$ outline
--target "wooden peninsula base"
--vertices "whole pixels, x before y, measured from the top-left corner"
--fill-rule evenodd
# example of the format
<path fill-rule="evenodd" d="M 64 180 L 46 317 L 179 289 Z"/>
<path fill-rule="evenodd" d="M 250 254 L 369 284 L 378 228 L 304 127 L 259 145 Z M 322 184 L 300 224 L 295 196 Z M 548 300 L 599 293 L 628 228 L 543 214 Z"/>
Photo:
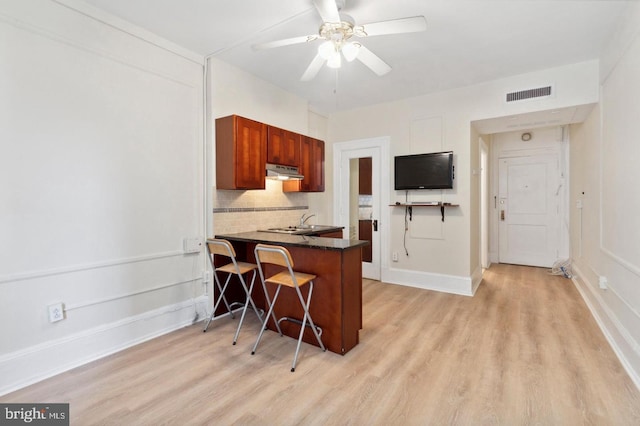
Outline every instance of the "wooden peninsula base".
<path fill-rule="evenodd" d="M 316 275 L 310 309 L 310 313 L 316 325 L 322 328 L 322 340 L 328 350 L 340 354 L 345 354 L 359 343 L 359 331 L 362 327 L 362 257 L 361 250 L 368 242 L 362 241 L 292 235 L 284 235 L 261 232 L 248 232 L 244 233 L 220 235 L 215 236 L 230 241 L 234 247 L 239 260 L 255 262 L 254 247 L 259 243 L 285 246 L 290 252 L 294 260 L 295 270 Z M 274 309 L 277 318 L 287 317 L 302 320 L 303 312 L 295 291 L 289 288 L 283 288 Z M 294 322 L 283 321 L 279 324 L 284 334 L 297 339 L 299 334 L 300 326 Z M 265 308 L 265 301 L 262 287 L 257 281 L 252 294 L 257 306 Z M 307 329 L 302 340 L 308 343 L 318 345 L 311 330 Z M 265 265 L 265 275 L 269 276 L 278 272 L 279 268 L 273 265 Z M 271 300 L 276 288 L 268 287 Z M 272 319 L 267 326 L 272 330 L 276 330 Z M 309 288 L 303 287 L 302 292 L 305 298 Z"/>

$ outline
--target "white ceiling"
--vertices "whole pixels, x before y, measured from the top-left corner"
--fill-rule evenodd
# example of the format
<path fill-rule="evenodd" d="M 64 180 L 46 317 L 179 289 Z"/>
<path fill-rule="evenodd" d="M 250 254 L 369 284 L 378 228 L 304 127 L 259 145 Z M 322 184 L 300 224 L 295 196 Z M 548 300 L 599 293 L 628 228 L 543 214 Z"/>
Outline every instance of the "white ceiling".
<path fill-rule="evenodd" d="M 508 0 L 347 0 L 343 12 L 352 16 L 358 24 L 422 15 L 427 19 L 427 32 L 364 38 L 361 42 L 394 68 L 388 75 L 378 77 L 358 61 L 346 63 L 337 71 L 324 67 L 312 82 L 300 82 L 300 77 L 315 55 L 318 42 L 260 51 L 251 50 L 252 44 L 316 33 L 321 21 L 310 0 L 84 0 L 92 5 L 137 25 L 203 56 L 212 55 L 308 100 L 311 109 L 324 114 L 342 110 L 465 86 L 508 76 L 597 58 L 625 11 L 628 1 Z"/>

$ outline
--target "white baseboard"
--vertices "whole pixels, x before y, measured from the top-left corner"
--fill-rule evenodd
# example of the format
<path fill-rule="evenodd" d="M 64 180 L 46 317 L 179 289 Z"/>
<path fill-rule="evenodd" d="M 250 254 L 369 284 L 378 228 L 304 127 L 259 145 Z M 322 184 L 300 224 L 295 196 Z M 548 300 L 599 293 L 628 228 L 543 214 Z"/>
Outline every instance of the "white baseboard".
<path fill-rule="evenodd" d="M 209 304 L 207 296 L 201 296 L 193 300 L 184 301 L 88 330 L 56 340 L 46 342 L 24 349 L 0 356 L 0 376 L 3 380 L 0 384 L 0 395 L 6 394 L 53 376 L 136 345 L 159 336 L 193 324 L 197 313 L 198 322 L 206 317 Z"/>
<path fill-rule="evenodd" d="M 473 296 L 474 291 L 474 285 L 472 277 L 464 277 L 407 270 L 390 268 L 386 269 L 383 268 L 381 272 L 381 278 L 382 282 L 442 292 L 467 296 Z"/>
<path fill-rule="evenodd" d="M 483 278 L 483 269 L 481 265 L 477 265 L 479 266 L 476 268 L 471 276 L 472 289 L 472 295 L 476 295 L 475 294 Z"/>
<path fill-rule="evenodd" d="M 611 347 L 635 385 L 640 391 L 640 368 L 635 366 L 640 366 L 640 344 L 632 338 L 630 333 L 620 322 L 616 316 L 606 304 L 602 298 L 597 292 L 598 285 L 591 282 L 574 262 L 572 269 L 577 276 L 574 276 L 572 280 Z"/>

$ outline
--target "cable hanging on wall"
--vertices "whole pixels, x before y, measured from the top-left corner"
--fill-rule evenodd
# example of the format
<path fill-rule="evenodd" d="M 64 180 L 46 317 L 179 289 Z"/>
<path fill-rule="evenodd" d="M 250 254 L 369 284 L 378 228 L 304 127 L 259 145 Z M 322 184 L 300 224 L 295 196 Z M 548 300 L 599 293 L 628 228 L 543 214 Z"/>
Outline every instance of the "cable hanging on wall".
<path fill-rule="evenodd" d="M 411 219 L 412 214 L 412 210 L 411 206 L 405 206 L 405 216 L 404 220 L 405 224 L 404 229 L 403 244 L 406 256 L 408 257 L 409 255 L 406 245 L 406 239 L 409 226 L 409 222 Z M 405 204 L 408 204 L 408 191 L 409 193 L 408 189 L 405 194 Z"/>

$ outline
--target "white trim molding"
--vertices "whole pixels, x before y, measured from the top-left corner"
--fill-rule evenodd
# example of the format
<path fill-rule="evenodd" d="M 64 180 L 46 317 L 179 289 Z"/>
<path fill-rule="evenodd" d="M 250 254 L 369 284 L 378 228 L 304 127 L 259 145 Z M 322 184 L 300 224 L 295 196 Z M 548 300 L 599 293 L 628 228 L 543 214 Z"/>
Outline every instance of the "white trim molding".
<path fill-rule="evenodd" d="M 140 256 L 102 261 L 78 265 L 66 266 L 44 270 L 13 274 L 4 276 L 0 276 L 0 284 L 58 275 L 60 275 L 97 269 L 124 265 L 133 263 L 137 263 L 181 256 L 186 254 L 182 251 L 169 251 L 171 252 L 156 253 Z"/>
<path fill-rule="evenodd" d="M 163 307 L 58 339 L 46 342 L 27 348 L 0 356 L 0 375 L 3 379 L 0 389 L 0 396 L 80 366 L 192 324 L 195 318 L 202 319 L 207 317 L 208 298 L 204 295 L 196 298 Z"/>
<path fill-rule="evenodd" d="M 471 276 L 471 283 L 472 287 L 471 289 L 472 295 L 476 295 L 475 294 L 481 283 L 483 278 L 483 269 L 481 265 L 478 265 L 478 266 L 474 271 Z"/>
<path fill-rule="evenodd" d="M 152 45 L 200 65 L 204 65 L 204 56 L 200 54 L 193 52 L 173 42 L 168 40 L 127 21 L 84 2 L 80 0 L 52 0 L 57 3 L 87 17 L 124 33 L 128 35 L 144 41 Z"/>
<path fill-rule="evenodd" d="M 597 292 L 598 285 L 590 282 L 586 275 L 577 265 L 573 264 L 572 269 L 575 275 L 572 280 L 611 347 L 635 385 L 640 391 L 640 343 L 633 338 L 630 332 L 626 329 Z"/>
<path fill-rule="evenodd" d="M 405 286 L 466 296 L 473 296 L 475 291 L 480 282 L 474 272 L 474 277 L 466 277 L 424 272 L 418 271 L 390 268 L 388 269 L 383 267 L 381 280 L 385 283 L 396 284 Z M 481 278 L 481 268 L 480 270 L 480 280 Z"/>

